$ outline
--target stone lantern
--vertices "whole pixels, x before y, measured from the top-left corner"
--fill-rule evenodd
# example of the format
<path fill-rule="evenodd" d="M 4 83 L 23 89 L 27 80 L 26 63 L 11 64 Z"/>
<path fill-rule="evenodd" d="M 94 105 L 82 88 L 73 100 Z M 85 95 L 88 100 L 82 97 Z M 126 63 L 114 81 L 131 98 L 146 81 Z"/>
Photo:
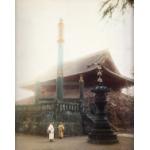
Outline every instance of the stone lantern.
<path fill-rule="evenodd" d="M 116 134 L 115 134 L 111 128 L 111 127 L 108 122 L 107 115 L 106 110 L 105 112 L 105 107 L 107 103 L 106 96 L 107 92 L 109 92 L 109 90 L 107 86 L 103 85 L 103 81 L 101 75 L 102 77 L 102 67 L 98 64 L 96 64 L 98 69 L 98 73 L 97 74 L 98 78 L 98 82 L 97 86 L 91 91 L 95 93 L 95 100 L 96 110 L 95 121 L 93 127 L 89 133 L 88 136 L 88 141 L 89 143 L 102 144 L 111 144 L 116 143 L 118 142 Z"/>

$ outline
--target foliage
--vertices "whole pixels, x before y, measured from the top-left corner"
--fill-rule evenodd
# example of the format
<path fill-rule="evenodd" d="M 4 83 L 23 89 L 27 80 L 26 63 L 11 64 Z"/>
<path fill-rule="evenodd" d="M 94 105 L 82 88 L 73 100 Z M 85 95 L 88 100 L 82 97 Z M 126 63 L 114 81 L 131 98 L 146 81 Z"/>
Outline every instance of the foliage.
<path fill-rule="evenodd" d="M 134 7 L 134 0 L 103 0 L 102 4 L 100 8 L 100 12 L 103 12 L 102 15 L 103 18 L 107 16 L 112 17 L 112 15 L 116 9 L 118 9 L 124 13 L 124 12 L 127 8 L 128 7 Z"/>

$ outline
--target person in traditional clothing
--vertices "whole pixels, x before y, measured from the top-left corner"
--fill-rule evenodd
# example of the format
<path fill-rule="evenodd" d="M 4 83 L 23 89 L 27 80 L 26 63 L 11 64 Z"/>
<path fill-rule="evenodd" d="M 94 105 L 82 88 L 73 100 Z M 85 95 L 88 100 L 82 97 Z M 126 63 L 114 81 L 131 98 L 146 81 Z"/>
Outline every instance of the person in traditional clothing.
<path fill-rule="evenodd" d="M 49 140 L 50 142 L 54 141 L 54 127 L 52 123 L 50 123 L 48 127 L 47 131 L 49 135 Z"/>
<path fill-rule="evenodd" d="M 64 126 L 62 122 L 60 122 L 58 126 L 58 135 L 61 140 L 64 136 Z"/>

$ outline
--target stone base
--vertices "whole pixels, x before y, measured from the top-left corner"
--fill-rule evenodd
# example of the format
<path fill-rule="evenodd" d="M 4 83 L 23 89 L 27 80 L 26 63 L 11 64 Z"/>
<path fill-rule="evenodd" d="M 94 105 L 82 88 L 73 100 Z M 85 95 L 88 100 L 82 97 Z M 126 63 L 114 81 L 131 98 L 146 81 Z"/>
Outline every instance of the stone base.
<path fill-rule="evenodd" d="M 102 130 L 98 129 L 100 130 L 94 130 L 89 133 L 88 138 L 89 136 L 88 142 L 94 144 L 111 144 L 118 143 L 117 136 L 112 130 Z"/>

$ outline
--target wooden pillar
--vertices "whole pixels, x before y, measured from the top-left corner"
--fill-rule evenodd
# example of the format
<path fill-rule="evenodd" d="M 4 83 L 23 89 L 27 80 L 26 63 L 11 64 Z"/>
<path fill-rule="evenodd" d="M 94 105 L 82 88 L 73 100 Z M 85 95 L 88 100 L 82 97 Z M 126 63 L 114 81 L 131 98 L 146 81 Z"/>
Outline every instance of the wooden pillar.
<path fill-rule="evenodd" d="M 35 104 L 39 103 L 40 93 L 41 92 L 40 89 L 40 82 L 36 82 L 35 87 Z"/>
<path fill-rule="evenodd" d="M 84 81 L 83 76 L 84 75 L 80 74 L 79 85 L 80 97 L 80 101 L 83 101 L 84 97 Z"/>

